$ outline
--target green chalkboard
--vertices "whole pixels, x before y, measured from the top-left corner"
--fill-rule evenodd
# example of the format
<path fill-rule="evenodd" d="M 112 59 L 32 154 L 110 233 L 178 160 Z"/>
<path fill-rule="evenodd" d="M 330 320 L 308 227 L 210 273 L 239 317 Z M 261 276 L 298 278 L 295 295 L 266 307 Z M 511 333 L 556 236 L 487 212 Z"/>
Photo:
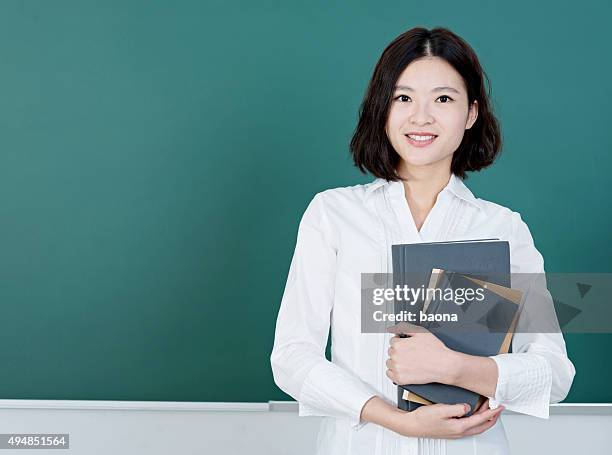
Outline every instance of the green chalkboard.
<path fill-rule="evenodd" d="M 609 7 L 601 5 L 564 12 L 530 1 L 528 15 L 513 2 L 490 7 L 445 1 L 432 8 L 425 2 L 385 2 L 339 2 L 61 1 L 3 1 L 0 5 L 0 303 L 2 310 L 0 399 L 263 401 L 288 398 L 274 385 L 269 363 L 275 323 L 301 215 L 316 191 L 371 181 L 352 167 L 347 146 L 356 122 L 358 107 L 377 58 L 391 38 L 414 26 L 448 26 L 471 42 L 491 78 L 495 107 L 504 129 L 504 152 L 498 164 L 466 181 L 476 195 L 518 210 L 529 225 L 549 271 L 610 272 L 610 173 L 612 144 L 609 129 L 611 62 L 606 59 Z M 569 401 L 612 402 L 610 362 L 601 362 L 612 349 L 611 335 L 567 336 L 568 349 L 578 371 Z"/>

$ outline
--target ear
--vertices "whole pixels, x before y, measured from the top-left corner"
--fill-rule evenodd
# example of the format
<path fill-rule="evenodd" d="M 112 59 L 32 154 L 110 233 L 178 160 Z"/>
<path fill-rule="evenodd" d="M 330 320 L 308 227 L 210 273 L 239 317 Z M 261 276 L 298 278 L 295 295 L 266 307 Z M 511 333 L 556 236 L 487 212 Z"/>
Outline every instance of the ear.
<path fill-rule="evenodd" d="M 478 103 L 475 99 L 469 109 L 467 122 L 466 123 L 466 130 L 471 128 L 475 122 L 478 116 Z"/>

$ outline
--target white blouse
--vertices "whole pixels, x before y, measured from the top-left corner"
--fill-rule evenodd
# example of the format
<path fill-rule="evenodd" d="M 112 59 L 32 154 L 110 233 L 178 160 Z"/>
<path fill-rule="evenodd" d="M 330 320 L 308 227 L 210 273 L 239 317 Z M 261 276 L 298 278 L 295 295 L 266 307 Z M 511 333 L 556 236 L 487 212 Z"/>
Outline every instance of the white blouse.
<path fill-rule="evenodd" d="M 507 454 L 509 450 L 502 418 L 489 430 L 478 435 L 453 440 L 410 437 L 402 436 L 381 426 L 359 420 L 362 407 L 372 396 L 377 395 L 397 406 L 397 387 L 386 375 L 386 361 L 391 333 L 361 333 L 361 273 L 392 273 L 391 244 L 486 238 L 497 238 L 510 241 L 511 272 L 544 272 L 543 258 L 535 247 L 529 229 L 518 213 L 495 203 L 476 198 L 459 177 L 452 175 L 449 182 L 439 194 L 420 231 L 416 229 L 405 195 L 403 183 L 378 178 L 367 184 L 329 189 L 316 194 L 305 210 L 299 225 L 295 250 L 290 266 L 277 320 L 271 363 L 274 379 L 279 388 L 299 402 L 299 416 L 323 416 L 317 441 L 318 455 L 366 454 L 371 455 L 405 454 Z M 567 396 L 576 370 L 567 355 L 562 333 L 516 333 L 512 342 L 512 353 L 491 356 L 497 362 L 499 376 L 495 396 L 490 398 L 491 408 L 503 404 L 507 409 L 548 419 L 549 403 L 559 402 Z M 325 349 L 331 324 L 332 362 L 325 359 Z"/>

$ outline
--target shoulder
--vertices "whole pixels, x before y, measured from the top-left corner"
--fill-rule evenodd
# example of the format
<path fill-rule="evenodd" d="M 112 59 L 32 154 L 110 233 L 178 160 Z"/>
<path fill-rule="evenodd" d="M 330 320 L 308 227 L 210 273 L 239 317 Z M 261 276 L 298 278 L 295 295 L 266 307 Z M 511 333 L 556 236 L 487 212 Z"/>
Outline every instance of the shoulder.
<path fill-rule="evenodd" d="M 325 189 L 315 193 L 310 199 L 303 216 L 302 222 L 306 222 L 309 220 L 317 220 L 319 223 L 327 221 L 330 213 L 337 212 L 351 212 L 363 202 L 367 184 L 358 184 L 356 185 L 336 187 Z"/>
<path fill-rule="evenodd" d="M 366 210 L 366 201 L 368 193 L 373 189 L 373 181 L 371 183 L 334 187 L 317 192 L 310 201 L 310 205 L 329 216 L 339 215 L 343 218 L 349 219 L 364 213 Z"/>
<path fill-rule="evenodd" d="M 348 204 L 363 203 L 369 190 L 373 187 L 376 182 L 371 182 L 364 184 L 359 184 L 329 188 L 319 192 L 314 196 L 321 198 L 327 205 L 342 204 Z"/>
<path fill-rule="evenodd" d="M 370 183 L 345 186 L 333 187 L 316 192 L 310 200 L 300 222 L 300 227 L 315 227 L 324 232 L 331 238 L 331 243 L 337 244 L 341 236 L 341 232 L 350 227 L 370 225 L 374 219 L 365 202 Z"/>

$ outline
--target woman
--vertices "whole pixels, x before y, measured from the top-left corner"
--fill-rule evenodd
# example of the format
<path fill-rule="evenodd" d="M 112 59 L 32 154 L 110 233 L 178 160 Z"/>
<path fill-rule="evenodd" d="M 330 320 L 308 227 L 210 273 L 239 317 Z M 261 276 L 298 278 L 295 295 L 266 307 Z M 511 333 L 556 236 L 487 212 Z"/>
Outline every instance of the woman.
<path fill-rule="evenodd" d="M 396 38 L 383 52 L 369 84 L 351 146 L 354 162 L 362 172 L 368 171 L 377 178 L 369 184 L 330 189 L 314 195 L 302 218 L 278 317 L 271 363 L 276 384 L 299 402 L 299 416 L 323 416 L 318 441 L 318 454 L 447 454 L 508 453 L 508 444 L 499 415 L 503 409 L 548 418 L 548 404 L 560 401 L 567 395 L 575 373 L 560 333 L 515 333 L 511 353 L 482 358 L 452 351 L 428 331 L 407 338 L 360 332 L 360 273 L 391 272 L 391 244 L 486 238 L 498 238 L 509 242 L 512 273 L 543 273 L 543 260 L 520 214 L 500 205 L 475 197 L 462 181 L 468 171 L 478 171 L 492 164 L 501 147 L 498 123 L 491 110 L 484 81 L 486 77 L 473 50 L 465 41 L 445 28 L 414 28 Z M 408 413 L 397 408 L 397 383 L 422 383 L 441 382 L 460 386 L 489 397 L 469 418 L 467 405 L 429 405 Z M 324 357 L 330 324 L 332 340 L 332 362 Z"/>

